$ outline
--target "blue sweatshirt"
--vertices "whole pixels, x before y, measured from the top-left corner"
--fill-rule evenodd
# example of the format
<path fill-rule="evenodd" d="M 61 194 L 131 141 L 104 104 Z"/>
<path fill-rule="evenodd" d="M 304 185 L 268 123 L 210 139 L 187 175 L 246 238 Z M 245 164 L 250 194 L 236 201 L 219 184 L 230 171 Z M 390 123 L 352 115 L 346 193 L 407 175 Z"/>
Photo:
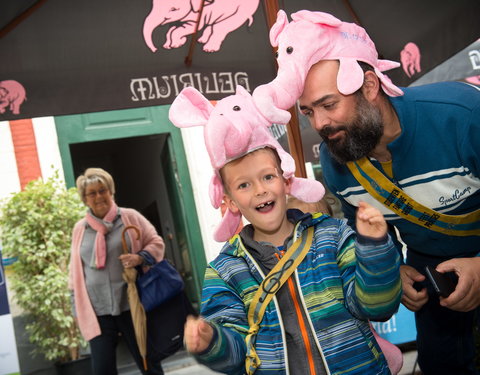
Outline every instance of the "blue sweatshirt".
<path fill-rule="evenodd" d="M 423 86 L 403 88 L 405 96 L 389 98 L 399 118 L 402 131 L 400 136 L 388 145 L 392 158 L 393 182 L 419 203 L 444 214 L 459 215 L 480 209 L 480 89 L 474 86 L 458 82 L 443 82 Z M 480 251 L 480 238 L 476 236 L 459 237 L 447 235 L 429 230 L 401 218 L 371 197 L 356 180 L 345 165 L 341 165 L 332 159 L 325 144 L 321 145 L 320 159 L 324 178 L 329 189 L 340 199 L 344 213 L 350 225 L 354 225 L 355 211 L 359 201 L 365 201 L 380 209 L 384 215 L 388 223 L 397 227 L 408 249 L 430 256 L 446 258 L 474 256 Z M 376 160 L 370 159 L 376 168 L 383 172 L 381 165 Z"/>

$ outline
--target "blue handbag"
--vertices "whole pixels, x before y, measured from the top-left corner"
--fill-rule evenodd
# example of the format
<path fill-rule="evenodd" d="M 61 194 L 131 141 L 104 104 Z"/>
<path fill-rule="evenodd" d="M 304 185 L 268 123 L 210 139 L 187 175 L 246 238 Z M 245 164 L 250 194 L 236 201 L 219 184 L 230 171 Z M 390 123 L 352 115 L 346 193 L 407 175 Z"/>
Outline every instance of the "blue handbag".
<path fill-rule="evenodd" d="M 146 312 L 150 311 L 179 294 L 184 288 L 184 281 L 179 273 L 170 263 L 167 259 L 165 259 L 153 265 L 146 273 L 139 272 L 136 283 L 141 302 Z"/>

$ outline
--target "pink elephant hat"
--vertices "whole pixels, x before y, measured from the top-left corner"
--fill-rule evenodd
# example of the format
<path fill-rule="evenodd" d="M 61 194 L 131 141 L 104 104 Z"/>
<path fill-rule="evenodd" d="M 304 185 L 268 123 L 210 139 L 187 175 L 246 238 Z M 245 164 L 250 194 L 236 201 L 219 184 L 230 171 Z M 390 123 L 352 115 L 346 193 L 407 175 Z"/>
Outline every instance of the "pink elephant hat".
<path fill-rule="evenodd" d="M 237 86 L 235 94 L 221 99 L 214 107 L 199 91 L 192 87 L 186 87 L 181 91 L 172 104 L 169 113 L 169 119 L 176 127 L 185 128 L 196 126 L 204 126 L 204 139 L 214 172 L 210 184 L 209 193 L 211 202 L 214 208 L 219 208 L 222 202 L 224 191 L 219 171 L 227 163 L 255 150 L 266 147 L 276 150 L 280 159 L 284 178 L 291 181 L 291 195 L 306 202 L 315 202 L 321 199 L 325 192 L 323 185 L 316 180 L 294 177 L 295 162 L 291 155 L 286 152 L 270 132 L 269 128 L 277 119 L 276 113 L 272 110 L 272 117 L 268 119 L 262 115 L 255 104 L 251 95 L 241 86 Z M 214 240 L 221 242 L 227 241 L 233 236 L 241 221 L 241 213 L 235 214 L 227 209 L 214 234 Z"/>
<path fill-rule="evenodd" d="M 304 84 L 308 72 L 313 65 L 322 60 L 339 60 L 340 64 L 337 80 L 338 90 L 345 95 L 352 94 L 362 86 L 364 78 L 364 73 L 358 62 L 365 62 L 372 66 L 381 83 L 383 89 L 388 96 L 398 96 L 403 95 L 403 91 L 396 86 L 382 72 L 401 66 L 396 62 L 379 59 L 374 43 L 363 28 L 353 23 L 343 22 L 328 13 L 303 10 L 292 14 L 292 22 L 289 23 L 285 12 L 281 9 L 277 15 L 277 19 L 270 31 L 270 39 L 272 46 L 278 47 L 278 71 L 277 76 L 274 80 L 267 84 L 259 86 L 253 91 L 253 96 L 262 112 L 267 116 L 275 107 L 284 110 L 291 108 L 303 92 Z M 286 110 L 282 114 L 287 117 Z"/>

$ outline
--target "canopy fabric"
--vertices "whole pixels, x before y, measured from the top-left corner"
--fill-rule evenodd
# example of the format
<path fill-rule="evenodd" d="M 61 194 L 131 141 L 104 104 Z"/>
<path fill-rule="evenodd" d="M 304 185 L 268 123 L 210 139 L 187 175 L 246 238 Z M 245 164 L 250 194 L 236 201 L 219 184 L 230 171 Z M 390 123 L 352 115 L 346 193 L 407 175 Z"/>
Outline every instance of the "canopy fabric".
<path fill-rule="evenodd" d="M 155 25 L 165 18 L 166 9 L 191 5 L 191 1 L 148 0 L 134 1 L 124 0 L 80 1 L 48 0 L 0 39 L 0 121 L 54 115 L 74 114 L 170 104 L 185 85 L 193 85 L 209 99 L 216 100 L 234 93 L 236 85 L 240 84 L 250 91 L 274 78 L 276 69 L 269 41 L 264 2 L 260 0 L 205 0 L 202 17 L 198 18 L 198 9 L 187 9 L 186 16 L 174 22 Z M 476 0 L 439 1 L 435 0 L 383 0 L 349 0 L 355 15 L 377 45 L 379 53 L 387 60 L 401 61 L 401 52 L 408 43 L 414 43 L 421 56 L 418 69 L 412 61 L 409 70 L 400 68 L 387 73 L 396 85 L 405 86 L 416 80 L 442 62 L 480 37 L 480 2 Z M 343 2 L 335 0 L 283 0 L 278 3 L 288 14 L 304 9 L 328 12 L 343 20 L 353 22 L 353 15 Z M 193 35 L 181 36 L 179 30 L 190 26 L 193 32 L 199 19 L 191 67 L 183 62 L 189 51 Z M 3 0 L 0 6 L 0 14 L 11 14 L 11 5 L 18 0 Z M 240 8 L 234 15 L 227 7 L 237 2 Z M 221 22 L 211 21 L 214 12 L 222 14 Z M 410 56 L 415 53 L 407 49 Z"/>

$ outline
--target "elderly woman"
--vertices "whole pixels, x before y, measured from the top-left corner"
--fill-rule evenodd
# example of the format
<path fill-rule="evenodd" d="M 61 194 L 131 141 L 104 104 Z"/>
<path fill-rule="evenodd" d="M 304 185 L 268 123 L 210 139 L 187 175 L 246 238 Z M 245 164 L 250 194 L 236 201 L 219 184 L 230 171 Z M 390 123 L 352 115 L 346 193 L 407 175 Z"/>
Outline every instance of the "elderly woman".
<path fill-rule="evenodd" d="M 143 364 L 136 341 L 127 295 L 127 286 L 122 277 L 123 269 L 142 265 L 149 266 L 163 259 L 164 253 L 164 242 L 150 222 L 134 209 L 118 207 L 114 200 L 115 186 L 111 175 L 101 168 L 89 168 L 76 181 L 79 195 L 88 208 L 86 216 L 74 225 L 72 238 L 70 272 L 70 286 L 72 290 L 75 315 L 81 332 L 90 345 L 93 370 L 93 374 L 98 375 L 117 374 L 116 359 L 116 348 L 120 334 L 123 336 L 132 355 L 143 374 L 163 374 L 161 363 L 148 363 L 148 371 L 143 371 Z M 130 250 L 130 254 L 122 254 L 122 234 L 124 227 L 135 225 L 140 231 L 141 235 L 138 240 L 136 234 L 128 229 L 126 239 Z"/>

